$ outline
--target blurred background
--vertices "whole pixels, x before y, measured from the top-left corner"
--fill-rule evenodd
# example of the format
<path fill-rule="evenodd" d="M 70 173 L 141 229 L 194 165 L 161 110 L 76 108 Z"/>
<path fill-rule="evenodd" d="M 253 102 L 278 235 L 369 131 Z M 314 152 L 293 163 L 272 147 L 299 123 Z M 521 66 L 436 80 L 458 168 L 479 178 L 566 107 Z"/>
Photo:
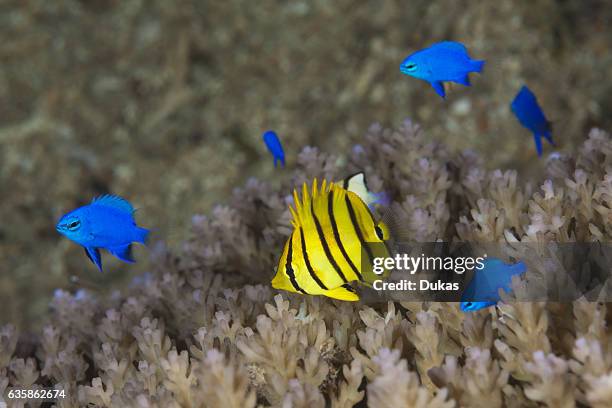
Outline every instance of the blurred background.
<path fill-rule="evenodd" d="M 284 145 L 289 168 L 300 149 L 308 144 L 341 156 L 357 141 L 373 121 L 395 127 L 407 116 L 420 123 L 430 138 L 444 142 L 454 149 L 473 149 L 483 156 L 488 167 L 517 168 L 523 178 L 537 177 L 546 159 L 537 160 L 532 137 L 512 116 L 508 104 L 524 83 L 534 91 L 553 126 L 558 151 L 570 153 L 584 140 L 590 126 L 612 129 L 612 8 L 607 0 L 468 1 L 464 0 L 365 1 L 340 0 L 282 1 L 194 0 L 0 0 L 0 221 L 0 324 L 11 322 L 26 330 L 42 324 L 53 289 L 86 287 L 101 291 L 119 288 L 147 267 L 147 249 L 138 248 L 136 265 L 122 264 L 104 253 L 105 274 L 100 274 L 77 245 L 58 235 L 53 227 L 61 214 L 90 201 L 93 196 L 109 192 L 126 197 L 138 208 L 137 221 L 174 245 L 186 237 L 192 214 L 204 213 L 252 176 L 273 181 L 285 176 L 282 169 L 275 169 L 260 136 L 265 129 L 276 129 Z M 444 39 L 464 42 L 473 58 L 488 60 L 483 75 L 472 75 L 472 87 L 455 86 L 444 102 L 427 83 L 400 74 L 398 65 L 409 53 Z M 554 150 L 545 144 L 545 155 Z"/>

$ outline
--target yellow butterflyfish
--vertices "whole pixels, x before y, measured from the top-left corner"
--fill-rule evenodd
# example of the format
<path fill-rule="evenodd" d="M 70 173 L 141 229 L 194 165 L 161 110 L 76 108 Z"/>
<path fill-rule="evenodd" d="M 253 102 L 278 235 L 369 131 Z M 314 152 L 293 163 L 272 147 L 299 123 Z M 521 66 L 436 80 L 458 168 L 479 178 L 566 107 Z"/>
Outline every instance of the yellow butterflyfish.
<path fill-rule="evenodd" d="M 316 178 L 313 182 L 311 194 L 304 182 L 301 199 L 295 189 L 293 194 L 295 208 L 291 207 L 293 230 L 284 247 L 272 284 L 273 288 L 311 295 L 322 295 L 346 301 L 356 301 L 360 298 L 350 283 L 356 281 L 368 284 L 381 277 L 372 273 L 374 257 L 390 257 L 387 242 L 390 238 L 389 229 L 384 221 L 376 221 L 365 200 L 373 199 L 377 196 L 369 193 L 365 187 L 365 180 L 362 173 L 358 173 L 342 183 L 329 183 L 324 179 L 319 189 Z M 354 187 L 357 192 L 342 187 Z"/>

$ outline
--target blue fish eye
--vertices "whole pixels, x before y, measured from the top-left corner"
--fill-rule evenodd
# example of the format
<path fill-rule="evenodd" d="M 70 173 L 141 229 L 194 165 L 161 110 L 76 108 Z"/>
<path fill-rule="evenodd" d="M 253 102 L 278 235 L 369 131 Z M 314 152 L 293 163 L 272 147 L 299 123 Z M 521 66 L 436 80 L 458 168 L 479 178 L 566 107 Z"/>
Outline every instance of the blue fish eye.
<path fill-rule="evenodd" d="M 81 222 L 77 220 L 78 221 L 74 221 L 68 224 L 67 227 L 70 230 L 75 230 L 80 226 Z"/>
<path fill-rule="evenodd" d="M 416 64 L 412 63 L 409 63 L 404 66 L 406 70 L 411 71 L 417 70 L 415 69 L 417 68 Z"/>

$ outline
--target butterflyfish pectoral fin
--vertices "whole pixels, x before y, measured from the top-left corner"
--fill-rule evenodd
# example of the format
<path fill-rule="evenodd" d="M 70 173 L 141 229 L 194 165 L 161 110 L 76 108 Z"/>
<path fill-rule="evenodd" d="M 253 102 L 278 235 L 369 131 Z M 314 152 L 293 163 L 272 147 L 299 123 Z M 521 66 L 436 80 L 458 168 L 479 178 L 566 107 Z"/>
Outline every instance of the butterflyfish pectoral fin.
<path fill-rule="evenodd" d="M 347 301 L 359 301 L 360 298 L 351 286 L 346 284 L 339 287 L 325 291 L 323 294 L 328 297 L 340 300 Z"/>
<path fill-rule="evenodd" d="M 86 254 L 91 261 L 97 266 L 101 273 L 102 272 L 103 272 L 102 268 L 102 264 L 100 252 L 99 252 L 98 248 L 88 247 L 84 247 L 85 251 Z"/>

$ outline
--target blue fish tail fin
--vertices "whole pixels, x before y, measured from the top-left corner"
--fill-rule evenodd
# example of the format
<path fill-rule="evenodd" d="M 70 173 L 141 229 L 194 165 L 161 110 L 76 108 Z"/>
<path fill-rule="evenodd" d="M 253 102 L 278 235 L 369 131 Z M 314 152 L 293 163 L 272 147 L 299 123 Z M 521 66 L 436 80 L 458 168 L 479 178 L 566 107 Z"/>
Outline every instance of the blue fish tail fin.
<path fill-rule="evenodd" d="M 539 134 L 535 133 L 533 135 L 535 143 L 538 156 L 541 157 L 542 155 L 543 150 L 542 145 L 541 137 Z"/>
<path fill-rule="evenodd" d="M 482 60 L 473 60 L 471 61 L 472 67 L 472 71 L 475 72 L 482 72 L 483 69 L 486 61 Z"/>
<path fill-rule="evenodd" d="M 115 247 L 111 247 L 107 248 L 109 252 L 124 262 L 133 263 L 135 262 L 132 255 L 132 246 L 131 244 L 127 244 L 127 245 Z"/>
<path fill-rule="evenodd" d="M 280 159 L 281 163 L 281 165 L 284 169 L 285 165 L 285 159 L 283 155 Z"/>
<path fill-rule="evenodd" d="M 149 237 L 150 232 L 148 229 L 137 227 L 136 236 L 136 237 L 135 241 L 144 244 L 142 245 L 146 245 Z"/>
<path fill-rule="evenodd" d="M 98 268 L 100 272 L 103 272 L 102 265 L 101 256 L 99 251 L 98 248 L 90 247 L 84 247 L 86 255 Z"/>

